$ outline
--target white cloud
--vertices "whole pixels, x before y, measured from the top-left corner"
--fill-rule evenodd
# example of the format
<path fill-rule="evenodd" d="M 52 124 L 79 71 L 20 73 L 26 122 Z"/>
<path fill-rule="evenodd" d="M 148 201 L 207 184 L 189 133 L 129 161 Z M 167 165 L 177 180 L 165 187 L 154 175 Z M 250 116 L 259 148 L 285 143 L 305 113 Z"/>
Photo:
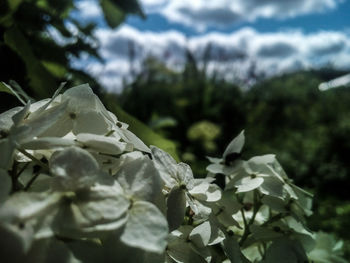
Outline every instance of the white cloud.
<path fill-rule="evenodd" d="M 120 89 L 123 77 L 130 82 L 130 54 L 134 55 L 133 70 L 140 70 L 143 60 L 151 55 L 163 61 L 167 66 L 176 70 L 182 70 L 186 60 L 185 55 L 187 49 L 191 50 L 200 65 L 204 64 L 202 59 L 206 56 L 208 60 L 208 72 L 216 72 L 226 79 L 231 80 L 245 76 L 253 61 L 256 65 L 257 71 L 268 76 L 301 69 L 322 67 L 330 64 L 340 68 L 350 68 L 350 33 L 328 31 L 306 34 L 300 31 L 295 31 L 271 33 L 260 33 L 251 28 L 244 28 L 231 34 L 213 33 L 187 38 L 180 32 L 170 31 L 161 33 L 151 32 L 143 32 L 126 25 L 117 30 L 101 29 L 95 33 L 101 44 L 100 53 L 106 61 L 105 65 L 92 65 L 87 70 L 95 76 L 110 90 Z"/>
<path fill-rule="evenodd" d="M 236 23 L 245 22 L 253 22 L 260 18 L 275 19 L 284 19 L 301 15 L 313 13 L 318 13 L 336 8 L 338 4 L 345 0 L 217 0 L 213 1 L 207 0 L 141 0 L 140 3 L 148 15 L 154 13 L 163 15 L 167 20 L 189 26 L 201 31 L 210 26 L 223 28 Z M 103 14 L 98 2 L 98 0 L 82 0 L 75 3 L 78 10 L 77 16 L 88 21 L 101 21 Z"/>
<path fill-rule="evenodd" d="M 159 13 L 166 17 L 168 20 L 193 27 L 199 30 L 203 30 L 210 26 L 224 27 L 239 22 L 254 21 L 260 18 L 274 18 L 283 19 L 311 13 L 316 13 L 335 8 L 341 0 L 217 0 L 213 1 L 205 0 L 142 0 L 141 2 L 148 13 Z"/>
<path fill-rule="evenodd" d="M 76 7 L 77 8 L 79 13 L 78 15 L 83 18 L 89 20 L 94 20 L 102 17 L 103 15 L 100 5 L 99 6 L 98 1 L 94 0 L 81 0 L 83 1 L 78 1 L 75 3 Z"/>

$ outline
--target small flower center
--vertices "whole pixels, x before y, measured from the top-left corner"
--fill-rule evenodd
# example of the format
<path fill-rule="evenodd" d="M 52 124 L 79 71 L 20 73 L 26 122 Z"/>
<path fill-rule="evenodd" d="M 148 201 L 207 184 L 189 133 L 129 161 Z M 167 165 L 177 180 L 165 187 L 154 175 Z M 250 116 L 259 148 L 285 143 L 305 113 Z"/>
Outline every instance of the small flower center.
<path fill-rule="evenodd" d="M 276 226 L 272 228 L 274 229 L 273 230 L 276 232 L 281 232 L 281 228 L 277 226 Z"/>
<path fill-rule="evenodd" d="M 233 153 L 227 155 L 225 159 L 225 165 L 229 166 L 231 165 L 242 156 L 240 155 L 242 154 L 238 153 L 233 152 Z"/>
<path fill-rule="evenodd" d="M 250 211 L 253 207 L 253 203 L 244 203 L 243 205 L 243 209 L 246 211 Z"/>
<path fill-rule="evenodd" d="M 18 228 L 22 230 L 25 228 L 25 224 L 22 222 L 21 221 L 18 225 Z"/>
<path fill-rule="evenodd" d="M 185 190 L 186 189 L 186 185 L 185 184 L 181 184 L 180 187 L 180 189 Z"/>
<path fill-rule="evenodd" d="M 77 117 L 75 113 L 71 112 L 70 114 L 69 112 L 69 117 L 72 119 L 76 119 L 76 117 Z"/>
<path fill-rule="evenodd" d="M 8 137 L 9 133 L 8 135 L 8 132 L 4 130 L 0 130 L 0 139 Z"/>
<path fill-rule="evenodd" d="M 232 230 L 228 230 L 227 233 L 229 236 L 234 236 L 234 232 Z"/>

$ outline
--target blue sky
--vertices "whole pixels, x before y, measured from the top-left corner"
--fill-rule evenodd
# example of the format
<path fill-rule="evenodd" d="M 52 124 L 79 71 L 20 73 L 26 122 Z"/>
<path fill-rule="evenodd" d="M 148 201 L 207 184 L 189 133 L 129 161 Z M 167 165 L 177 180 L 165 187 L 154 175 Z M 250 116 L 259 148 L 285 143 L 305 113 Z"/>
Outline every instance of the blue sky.
<path fill-rule="evenodd" d="M 303 69 L 318 68 L 330 65 L 337 68 L 350 69 L 350 0 L 217 0 L 213 1 L 203 0 L 140 0 L 148 19 L 144 20 L 136 16 L 129 16 L 125 23 L 117 29 L 111 29 L 107 27 L 96 0 L 80 0 L 77 5 L 79 12 L 75 15 L 82 20 L 96 22 L 100 27 L 94 32 L 100 43 L 100 54 L 105 60 L 104 64 L 89 60 L 75 62 L 79 66 L 84 65 L 85 70 L 94 75 L 111 91 L 117 91 L 121 89 L 123 81 L 131 81 L 130 69 L 140 70 L 143 60 L 151 55 L 160 59 L 170 68 L 181 71 L 185 62 L 185 49 L 191 50 L 200 64 L 206 47 L 210 45 L 210 57 L 208 73 L 219 72 L 223 78 L 229 81 L 244 79 L 246 73 L 253 63 L 257 65 L 257 71 L 267 76 Z M 135 50 L 135 59 L 131 65 L 128 55 L 131 48 Z"/>
<path fill-rule="evenodd" d="M 301 29 L 305 32 L 313 32 L 323 30 L 328 30 L 345 31 L 350 29 L 350 1 L 348 0 L 341 3 L 333 9 L 325 10 L 322 12 L 311 13 L 284 19 L 271 18 L 267 19 L 262 18 L 252 22 L 241 22 L 237 24 L 230 24 L 223 28 L 211 26 L 203 32 L 198 32 L 195 28 L 181 24 L 182 23 L 168 21 L 165 16 L 158 14 L 148 14 L 147 19 L 142 19 L 136 16 L 129 16 L 126 23 L 141 30 L 149 30 L 159 32 L 170 30 L 177 30 L 182 32 L 188 36 L 198 35 L 207 33 L 211 31 L 216 31 L 225 33 L 229 33 L 244 27 L 252 27 L 261 32 L 268 32 L 279 31 L 287 29 L 296 28 Z"/>

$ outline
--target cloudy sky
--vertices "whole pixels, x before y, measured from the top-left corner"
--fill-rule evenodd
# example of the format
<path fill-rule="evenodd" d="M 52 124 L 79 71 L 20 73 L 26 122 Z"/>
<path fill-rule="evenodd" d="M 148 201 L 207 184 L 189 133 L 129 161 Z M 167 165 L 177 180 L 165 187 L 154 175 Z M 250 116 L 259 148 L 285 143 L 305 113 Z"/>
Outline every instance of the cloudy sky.
<path fill-rule="evenodd" d="M 78 67 L 82 67 L 87 71 L 97 77 L 106 88 L 111 91 L 119 91 L 122 86 L 122 80 L 130 81 L 130 60 L 129 55 L 132 47 L 135 57 L 132 68 L 137 71 L 145 58 L 151 55 L 160 59 L 175 70 L 181 70 L 184 64 L 186 49 L 191 50 L 200 64 L 206 51 L 209 59 L 208 71 L 219 73 L 228 80 L 233 80 L 244 76 L 246 71 L 254 64 L 258 73 L 270 76 L 300 69 L 318 68 L 324 66 L 331 66 L 344 69 L 350 69 L 350 15 L 350 0 L 217 0 L 213 1 L 203 0 L 140 0 L 147 17 L 146 21 L 134 16 L 129 16 L 125 23 L 117 29 L 113 30 L 107 27 L 103 19 L 102 13 L 95 0 L 81 0 L 77 3 L 78 11 L 76 16 L 85 21 L 95 21 L 99 26 L 95 33 L 100 43 L 100 53 L 105 60 L 104 64 L 89 59 L 74 62 Z"/>

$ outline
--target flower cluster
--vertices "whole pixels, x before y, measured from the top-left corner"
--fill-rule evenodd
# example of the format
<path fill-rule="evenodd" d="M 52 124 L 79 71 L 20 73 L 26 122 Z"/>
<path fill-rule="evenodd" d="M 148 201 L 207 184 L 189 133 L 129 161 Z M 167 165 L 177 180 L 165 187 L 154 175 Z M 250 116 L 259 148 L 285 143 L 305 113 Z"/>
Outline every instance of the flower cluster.
<path fill-rule="evenodd" d="M 151 263 L 198 262 L 260 262 L 273 263 L 288 262 L 292 263 L 313 261 L 326 263 L 347 262 L 341 258 L 341 245 L 324 233 L 314 234 L 307 228 L 305 218 L 311 214 L 312 196 L 292 183 L 273 154 L 255 157 L 246 161 L 241 159 L 241 151 L 244 145 L 244 133 L 239 134 L 228 146 L 221 158 L 209 158 L 208 174 L 206 178 L 195 178 L 189 166 L 184 163 L 177 163 L 169 154 L 154 146 L 148 147 L 107 109 L 86 84 L 66 90 L 63 94 L 56 93 L 52 98 L 12 109 L 0 115 L 0 248 L 3 262 L 147 262 Z M 218 177 L 224 178 L 224 184 L 217 184 Z"/>

